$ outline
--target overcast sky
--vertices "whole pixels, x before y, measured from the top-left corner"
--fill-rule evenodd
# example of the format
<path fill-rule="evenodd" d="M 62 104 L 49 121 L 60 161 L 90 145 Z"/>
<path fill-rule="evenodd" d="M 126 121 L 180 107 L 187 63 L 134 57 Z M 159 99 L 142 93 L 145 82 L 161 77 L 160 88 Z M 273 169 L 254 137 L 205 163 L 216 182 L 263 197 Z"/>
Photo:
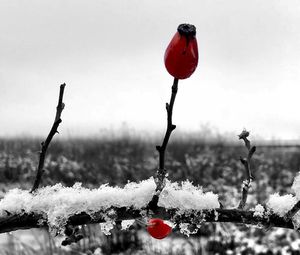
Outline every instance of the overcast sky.
<path fill-rule="evenodd" d="M 65 101 L 66 107 L 62 115 L 63 122 L 60 127 L 61 134 L 65 136 L 97 134 L 101 128 L 119 128 L 125 123 L 139 132 L 163 132 L 166 124 L 165 102 L 169 100 L 172 78 L 165 69 L 163 61 L 164 51 L 180 23 L 190 23 L 196 25 L 199 51 L 199 66 L 191 78 L 179 82 L 179 91 L 175 103 L 173 119 L 179 130 L 194 131 L 207 124 L 219 131 L 238 133 L 245 127 L 255 134 L 269 138 L 295 139 L 300 137 L 300 2 L 296 0 L 253 0 L 249 1 L 233 0 L 154 0 L 150 1 L 138 0 L 35 0 L 0 0 L 0 136 L 25 134 L 36 135 L 46 135 L 54 117 L 60 83 L 66 82 Z"/>

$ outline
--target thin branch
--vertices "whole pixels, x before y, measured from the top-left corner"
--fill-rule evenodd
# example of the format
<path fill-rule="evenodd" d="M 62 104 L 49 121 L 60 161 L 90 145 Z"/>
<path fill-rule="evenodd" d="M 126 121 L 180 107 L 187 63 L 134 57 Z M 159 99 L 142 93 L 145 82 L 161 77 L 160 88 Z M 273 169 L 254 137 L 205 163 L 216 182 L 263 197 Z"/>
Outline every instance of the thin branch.
<path fill-rule="evenodd" d="M 244 158 L 240 157 L 240 160 L 242 164 L 243 164 L 246 172 L 246 180 L 243 181 L 242 190 L 242 197 L 240 202 L 238 206 L 239 209 L 243 209 L 247 201 L 248 191 L 251 185 L 251 183 L 254 178 L 251 171 L 251 167 L 250 162 L 251 164 L 251 159 L 256 150 L 256 148 L 255 146 L 251 147 L 251 142 L 246 138 L 250 135 L 249 131 L 246 131 L 245 128 L 239 136 L 238 134 L 239 139 L 241 139 L 243 140 L 248 151 L 248 153 L 247 158 Z"/>
<path fill-rule="evenodd" d="M 287 220 L 292 219 L 292 218 L 300 209 L 300 201 L 298 201 L 293 207 L 285 216 L 285 217 Z"/>
<path fill-rule="evenodd" d="M 170 103 L 166 103 L 167 119 L 167 127 L 165 135 L 161 146 L 156 146 L 157 151 L 159 152 L 159 166 L 155 180 L 156 184 L 156 193 L 153 197 L 151 201 L 149 202 L 148 207 L 149 209 L 154 210 L 156 209 L 160 192 L 161 192 L 165 185 L 165 177 L 167 172 L 165 168 L 165 154 L 169 139 L 172 132 L 176 127 L 177 126 L 172 123 L 172 118 L 173 108 L 176 96 L 178 89 L 178 79 L 174 77 L 174 81 L 172 87 L 172 91 L 170 101 Z"/>
<path fill-rule="evenodd" d="M 44 170 L 44 163 L 47 150 L 50 143 L 53 137 L 56 133 L 58 133 L 57 129 L 59 125 L 62 121 L 61 118 L 61 114 L 64 108 L 63 97 L 65 85 L 65 83 L 61 85 L 60 86 L 60 90 L 59 95 L 58 104 L 56 108 L 56 114 L 54 122 L 50 131 L 45 141 L 41 143 L 41 148 L 39 161 L 37 170 L 37 174 L 32 188 L 30 192 L 32 193 L 37 189 L 38 189 Z"/>
<path fill-rule="evenodd" d="M 254 216 L 254 211 L 247 211 L 236 209 L 226 209 L 204 210 L 190 210 L 184 213 L 180 212 L 179 214 L 177 209 L 166 209 L 161 207 L 157 207 L 157 211 L 152 216 L 167 220 L 171 220 L 177 224 L 182 223 L 188 223 L 193 224 L 201 222 L 226 222 L 246 224 L 264 227 L 279 227 L 283 228 L 294 229 L 293 223 L 291 219 L 288 220 L 275 214 L 271 214 L 267 216 L 261 217 Z M 145 211 L 141 209 L 125 208 L 127 207 L 115 208 L 111 207 L 104 211 L 100 211 L 92 215 L 92 217 L 86 212 L 70 216 L 67 222 L 67 225 L 78 226 L 78 225 L 89 224 L 104 222 L 107 220 L 107 212 L 113 210 L 114 212 L 114 218 L 111 220 L 119 221 L 131 219 L 139 219 L 143 215 Z M 0 217 L 0 233 L 3 233 L 23 229 L 48 227 L 47 222 L 42 214 L 33 213 L 29 214 L 24 213 L 22 214 L 13 214 Z"/>

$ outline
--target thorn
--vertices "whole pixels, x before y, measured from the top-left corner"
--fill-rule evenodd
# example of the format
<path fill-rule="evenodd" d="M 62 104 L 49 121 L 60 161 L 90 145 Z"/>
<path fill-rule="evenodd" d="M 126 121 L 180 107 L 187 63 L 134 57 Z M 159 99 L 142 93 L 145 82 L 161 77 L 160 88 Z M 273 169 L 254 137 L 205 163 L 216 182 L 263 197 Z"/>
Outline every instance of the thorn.
<path fill-rule="evenodd" d="M 254 146 L 250 149 L 249 154 L 249 158 L 251 158 L 255 152 L 256 150 L 256 146 Z"/>
<path fill-rule="evenodd" d="M 161 150 L 161 146 L 156 146 L 156 148 L 159 152 Z"/>
<path fill-rule="evenodd" d="M 170 104 L 166 103 L 166 110 L 169 111 L 169 105 Z"/>
<path fill-rule="evenodd" d="M 171 128 L 173 131 L 176 127 L 176 125 L 172 124 L 171 127 Z"/>
<path fill-rule="evenodd" d="M 7 214 L 8 216 L 12 214 L 8 211 L 6 210 L 5 210 L 4 210 Z"/>
<path fill-rule="evenodd" d="M 60 134 L 59 131 L 56 130 L 55 133 Z"/>
<path fill-rule="evenodd" d="M 244 158 L 240 157 L 240 160 L 243 165 L 246 165 L 247 164 L 247 160 Z"/>

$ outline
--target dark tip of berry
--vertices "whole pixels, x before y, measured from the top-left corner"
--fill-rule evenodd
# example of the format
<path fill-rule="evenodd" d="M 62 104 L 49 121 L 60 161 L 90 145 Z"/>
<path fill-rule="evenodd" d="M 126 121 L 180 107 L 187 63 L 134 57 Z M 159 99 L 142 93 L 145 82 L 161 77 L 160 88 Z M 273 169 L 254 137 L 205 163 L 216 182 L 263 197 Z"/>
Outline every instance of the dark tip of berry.
<path fill-rule="evenodd" d="M 180 35 L 184 35 L 190 37 L 194 37 L 196 34 L 196 27 L 194 25 L 188 24 L 180 24 L 177 29 L 177 31 L 178 31 Z"/>

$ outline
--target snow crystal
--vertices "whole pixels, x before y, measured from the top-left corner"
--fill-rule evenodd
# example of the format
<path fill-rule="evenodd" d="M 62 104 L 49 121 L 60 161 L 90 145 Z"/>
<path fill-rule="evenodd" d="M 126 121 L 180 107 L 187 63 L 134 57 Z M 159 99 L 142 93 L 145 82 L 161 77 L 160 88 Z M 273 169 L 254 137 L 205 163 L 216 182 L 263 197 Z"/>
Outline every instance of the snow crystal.
<path fill-rule="evenodd" d="M 180 232 L 185 235 L 189 237 L 189 235 L 194 234 L 196 234 L 198 230 L 197 228 L 196 228 L 192 230 L 190 228 L 190 224 L 188 223 L 180 223 L 179 226 Z"/>
<path fill-rule="evenodd" d="M 276 214 L 282 217 L 296 204 L 297 200 L 292 194 L 288 194 L 283 196 L 281 196 L 277 193 L 271 195 L 268 202 L 267 201 L 267 206 Z"/>
<path fill-rule="evenodd" d="M 264 207 L 260 204 L 258 204 L 254 209 L 254 211 L 253 216 L 256 217 L 261 217 L 261 219 L 264 215 L 264 211 L 265 211 Z"/>
<path fill-rule="evenodd" d="M 166 185 L 162 192 L 161 192 L 158 205 L 167 208 L 179 208 L 182 210 L 188 210 L 193 209 L 198 210 L 219 208 L 220 207 L 218 199 L 218 195 L 211 192 L 204 193 L 200 187 L 193 186 L 191 182 L 187 181 L 183 182 L 180 186 L 177 182 L 173 183 L 167 180 Z"/>
<path fill-rule="evenodd" d="M 188 228 L 189 224 L 187 223 L 180 223 L 179 225 L 180 231 L 181 233 L 186 235 L 189 236 L 190 234 L 190 232 Z"/>
<path fill-rule="evenodd" d="M 291 187 L 294 192 L 295 192 L 297 199 L 298 200 L 300 200 L 300 171 L 297 176 L 294 179 L 294 181 L 292 187 Z"/>
<path fill-rule="evenodd" d="M 134 224 L 135 220 L 123 220 L 121 223 L 122 230 L 127 230 L 130 226 Z"/>

